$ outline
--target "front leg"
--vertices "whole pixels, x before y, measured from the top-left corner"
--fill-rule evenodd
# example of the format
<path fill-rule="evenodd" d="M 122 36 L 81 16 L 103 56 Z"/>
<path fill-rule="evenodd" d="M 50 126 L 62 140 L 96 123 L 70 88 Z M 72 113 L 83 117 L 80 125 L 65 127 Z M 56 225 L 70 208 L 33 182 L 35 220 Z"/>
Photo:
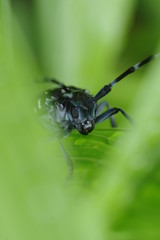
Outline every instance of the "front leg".
<path fill-rule="evenodd" d="M 98 105 L 96 113 L 96 117 L 98 117 L 104 108 L 107 107 L 107 109 L 111 109 L 111 108 L 108 102 L 104 101 L 103 101 Z M 117 126 L 114 116 L 111 116 L 110 119 L 111 125 L 113 128 L 117 127 Z"/>
<path fill-rule="evenodd" d="M 67 181 L 70 181 L 72 179 L 74 170 L 74 165 L 71 158 L 70 157 L 66 151 L 63 146 L 63 144 L 62 144 L 60 139 L 58 139 L 58 142 L 61 149 L 64 157 L 66 161 L 68 168 Z"/>
<path fill-rule="evenodd" d="M 95 121 L 96 124 L 102 122 L 107 119 L 111 117 L 113 115 L 118 114 L 116 113 L 121 112 L 122 115 L 133 124 L 134 122 L 132 118 L 123 110 L 120 108 L 112 108 L 103 113 L 98 116 L 97 117 Z"/>

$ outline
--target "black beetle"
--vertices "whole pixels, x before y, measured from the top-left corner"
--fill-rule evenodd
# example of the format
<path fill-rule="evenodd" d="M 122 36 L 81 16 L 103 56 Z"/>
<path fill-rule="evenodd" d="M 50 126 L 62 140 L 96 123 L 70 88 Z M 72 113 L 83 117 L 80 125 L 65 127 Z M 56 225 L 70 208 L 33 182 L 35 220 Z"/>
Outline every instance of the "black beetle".
<path fill-rule="evenodd" d="M 72 86 L 67 86 L 61 83 L 56 80 L 48 78 L 45 79 L 46 82 L 51 82 L 58 85 L 58 88 L 52 89 L 45 91 L 38 100 L 38 108 L 41 114 L 41 119 L 44 119 L 43 123 L 48 129 L 48 127 L 52 129 L 56 127 L 62 130 L 61 132 L 63 136 L 68 135 L 72 130 L 77 129 L 80 134 L 86 135 L 94 129 L 96 124 L 102 122 L 107 119 L 110 118 L 112 126 L 115 127 L 116 125 L 113 116 L 120 111 L 127 120 L 132 121 L 131 117 L 123 110 L 120 108 L 110 108 L 109 104 L 105 101 L 102 101 L 99 105 L 97 102 L 111 91 L 113 86 L 118 82 L 128 75 L 132 73 L 141 67 L 155 58 L 159 56 L 159 54 L 155 55 L 151 55 L 142 61 L 136 64 L 129 68 L 114 80 L 107 85 L 106 85 L 94 96 L 90 95 L 87 90 L 79 88 Z M 102 112 L 105 107 L 109 108 L 102 113 Z"/>

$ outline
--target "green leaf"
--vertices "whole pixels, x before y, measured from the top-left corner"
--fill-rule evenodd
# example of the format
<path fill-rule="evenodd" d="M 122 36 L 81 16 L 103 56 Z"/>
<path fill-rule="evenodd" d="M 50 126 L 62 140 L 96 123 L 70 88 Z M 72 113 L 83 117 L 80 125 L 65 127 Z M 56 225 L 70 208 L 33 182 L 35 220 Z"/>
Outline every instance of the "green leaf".
<path fill-rule="evenodd" d="M 101 170 L 105 167 L 106 167 L 109 161 L 111 161 L 106 157 L 104 160 L 104 154 L 109 153 L 114 150 L 114 143 L 119 139 L 123 132 L 123 130 L 119 129 L 94 129 L 93 132 L 86 136 L 80 135 L 78 132 L 74 131 L 70 136 L 65 139 L 61 140 L 65 150 L 73 163 L 74 166 L 73 179 L 77 177 L 84 186 L 87 186 L 94 183 L 97 179 L 97 175 L 99 175 Z"/>

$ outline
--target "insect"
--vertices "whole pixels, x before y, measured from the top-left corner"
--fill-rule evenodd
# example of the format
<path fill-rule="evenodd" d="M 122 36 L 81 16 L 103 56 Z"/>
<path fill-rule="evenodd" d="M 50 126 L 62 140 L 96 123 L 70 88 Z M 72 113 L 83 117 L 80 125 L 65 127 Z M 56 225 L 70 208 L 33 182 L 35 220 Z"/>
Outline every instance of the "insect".
<path fill-rule="evenodd" d="M 45 127 L 52 129 L 56 127 L 61 130 L 60 136 L 65 136 L 69 134 L 72 130 L 76 129 L 81 134 L 86 135 L 90 133 L 94 129 L 97 124 L 106 120 L 106 119 L 110 119 L 113 127 L 117 126 L 112 116 L 120 112 L 127 120 L 132 121 L 131 117 L 122 109 L 116 107 L 110 108 L 107 102 L 103 101 L 98 105 L 98 101 L 111 92 L 112 88 L 121 80 L 158 56 L 158 55 L 152 55 L 146 58 L 142 61 L 136 64 L 129 68 L 116 78 L 107 85 L 101 88 L 95 96 L 89 94 L 88 90 L 83 89 L 72 86 L 67 86 L 61 83 L 56 80 L 48 78 L 45 79 L 46 82 L 50 82 L 57 85 L 58 87 L 44 91 L 40 98 L 38 100 L 38 109 L 41 114 L 41 118 Z M 107 107 L 108 108 L 106 111 L 102 111 Z"/>

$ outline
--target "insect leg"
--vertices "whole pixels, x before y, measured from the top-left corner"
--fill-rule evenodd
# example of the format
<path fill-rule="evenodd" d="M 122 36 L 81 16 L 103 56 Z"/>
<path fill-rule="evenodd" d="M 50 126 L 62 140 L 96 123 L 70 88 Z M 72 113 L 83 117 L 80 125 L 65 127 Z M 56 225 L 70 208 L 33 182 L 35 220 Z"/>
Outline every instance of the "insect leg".
<path fill-rule="evenodd" d="M 109 118 L 113 115 L 118 114 L 116 113 L 121 112 L 123 116 L 133 124 L 134 122 L 132 118 L 123 110 L 120 108 L 112 108 L 108 110 L 97 117 L 95 121 L 96 124 L 104 121 L 105 120 Z"/>
<path fill-rule="evenodd" d="M 74 167 L 73 163 L 67 152 L 65 150 L 62 144 L 60 139 L 58 139 L 58 142 L 59 144 L 65 159 L 68 166 L 68 170 L 67 179 L 68 181 L 72 179 Z"/>
<path fill-rule="evenodd" d="M 95 101 L 97 101 L 109 93 L 114 85 L 118 82 L 124 78 L 128 75 L 134 72 L 141 67 L 147 63 L 148 63 L 154 59 L 160 56 L 160 54 L 155 54 L 157 55 L 152 55 L 148 57 L 142 61 L 136 64 L 129 68 L 120 75 L 110 83 L 107 85 L 106 85 L 101 89 L 100 90 L 96 95 L 94 98 L 95 98 Z"/>
<path fill-rule="evenodd" d="M 105 107 L 108 107 L 106 108 L 111 109 L 109 103 L 105 101 L 101 102 L 98 106 L 96 113 L 97 118 L 98 116 Z M 111 125 L 113 128 L 117 127 L 117 126 L 114 116 L 111 116 L 110 119 Z"/>

